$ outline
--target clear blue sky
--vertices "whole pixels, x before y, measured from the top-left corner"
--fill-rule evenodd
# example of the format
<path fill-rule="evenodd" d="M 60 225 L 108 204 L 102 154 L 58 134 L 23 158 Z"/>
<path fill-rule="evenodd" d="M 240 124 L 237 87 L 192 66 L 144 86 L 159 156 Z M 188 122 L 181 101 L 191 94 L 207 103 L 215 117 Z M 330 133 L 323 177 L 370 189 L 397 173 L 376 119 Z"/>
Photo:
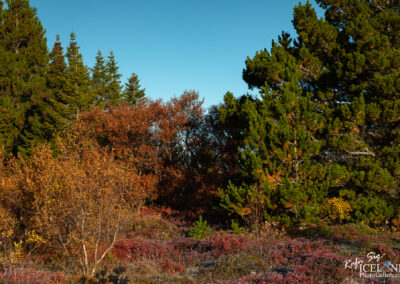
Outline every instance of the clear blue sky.
<path fill-rule="evenodd" d="M 228 90 L 238 96 L 250 91 L 242 79 L 242 71 L 246 57 L 254 55 L 256 51 L 265 48 L 270 48 L 271 40 L 276 39 L 283 29 L 294 35 L 292 24 L 293 7 L 298 4 L 300 0 L 283 0 L 279 1 L 265 0 L 139 0 L 31 0 L 31 5 L 37 8 L 39 17 L 47 32 L 48 46 L 50 50 L 55 40 L 56 34 L 60 35 L 65 49 L 68 44 L 70 32 L 74 30 L 86 64 L 92 68 L 97 50 L 101 50 L 106 55 L 112 49 L 119 64 L 124 83 L 132 72 L 138 74 L 142 87 L 146 88 L 146 93 L 149 97 L 167 99 L 181 94 L 186 90 L 196 90 L 205 101 L 205 107 L 222 102 L 223 96 Z"/>

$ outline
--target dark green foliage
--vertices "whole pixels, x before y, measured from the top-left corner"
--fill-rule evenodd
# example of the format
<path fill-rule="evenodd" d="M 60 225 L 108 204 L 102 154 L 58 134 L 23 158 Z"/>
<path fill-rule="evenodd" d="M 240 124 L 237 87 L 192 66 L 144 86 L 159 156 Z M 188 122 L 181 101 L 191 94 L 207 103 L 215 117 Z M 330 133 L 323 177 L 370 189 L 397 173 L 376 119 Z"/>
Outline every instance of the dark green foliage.
<path fill-rule="evenodd" d="M 29 154 L 29 150 L 32 145 L 40 141 L 52 139 L 57 131 L 64 126 L 63 116 L 59 113 L 62 106 L 47 85 L 46 78 L 49 59 L 44 29 L 36 15 L 36 10 L 30 6 L 28 0 L 6 0 L 7 9 L 1 9 L 0 38 L 0 127 L 0 145 L 4 145 L 7 152 L 15 153 L 19 152 L 23 155 Z"/>
<path fill-rule="evenodd" d="M 66 80 L 65 87 L 66 99 L 68 103 L 70 113 L 78 116 L 79 112 L 84 110 L 88 110 L 93 105 L 95 97 L 93 92 L 90 86 L 90 77 L 88 68 L 84 65 L 83 61 L 82 56 L 79 52 L 79 48 L 77 43 L 75 34 L 71 32 L 70 39 L 70 43 L 67 52 L 66 56 L 68 60 L 68 67 L 66 71 Z"/>
<path fill-rule="evenodd" d="M 122 90 L 120 78 L 121 78 L 121 74 L 118 73 L 119 68 L 115 59 L 115 57 L 113 51 L 110 51 L 106 65 L 106 73 L 108 82 L 107 87 L 106 98 L 107 102 L 107 106 L 116 105 L 121 101 Z"/>
<path fill-rule="evenodd" d="M 275 90 L 271 89 L 266 85 L 261 92 L 261 99 L 252 101 L 248 99 L 242 103 L 241 114 L 241 119 L 245 124 L 242 131 L 243 139 L 240 148 L 240 162 L 242 169 L 242 186 L 237 186 L 230 184 L 225 192 L 221 190 L 222 206 L 232 212 L 240 215 L 251 224 L 262 221 L 262 219 L 277 219 L 283 223 L 308 222 L 318 221 L 319 205 L 327 193 L 327 187 L 323 182 L 317 183 L 320 178 L 316 169 L 323 168 L 314 160 L 319 151 L 321 144 L 315 137 L 323 126 L 324 119 L 314 111 L 315 107 L 309 94 L 303 95 L 298 83 L 301 74 L 297 71 L 294 58 L 288 55 L 284 70 L 286 78 Z M 235 105 L 239 102 L 232 103 L 232 98 L 228 93 L 226 105 Z M 222 109 L 222 113 L 226 114 L 226 109 Z M 235 116 L 234 112 L 230 112 Z M 226 119 L 230 119 L 229 115 Z"/>
<path fill-rule="evenodd" d="M 122 96 L 123 100 L 131 104 L 135 104 L 145 97 L 145 89 L 141 89 L 141 87 L 139 83 L 140 81 L 135 73 L 132 73 L 131 77 L 129 78 L 127 83 L 125 84 L 125 88 Z"/>
<path fill-rule="evenodd" d="M 105 103 L 106 97 L 107 76 L 106 71 L 105 60 L 100 50 L 99 50 L 96 56 L 96 61 L 95 66 L 91 69 L 92 73 L 91 81 L 92 83 L 92 87 L 95 94 L 95 104 L 97 105 L 101 105 Z"/>
<path fill-rule="evenodd" d="M 95 65 L 92 69 L 92 76 L 91 81 L 93 90 L 95 94 L 95 104 L 102 108 L 107 107 L 118 105 L 122 99 L 122 89 L 120 80 L 121 76 L 118 72 L 119 68 L 115 59 L 114 53 L 111 51 L 108 57 L 106 62 L 101 52 L 102 51 L 98 51 Z"/>
<path fill-rule="evenodd" d="M 222 202 L 232 212 L 241 207 L 247 209 L 255 187 L 264 192 L 266 217 L 274 216 L 285 223 L 315 222 L 328 216 L 321 215 L 321 208 L 333 205 L 338 214 L 350 206 L 350 221 L 362 222 L 378 225 L 390 220 L 399 207 L 400 157 L 399 145 L 400 121 L 399 111 L 400 69 L 400 21 L 398 1 L 350 1 L 317 0 L 318 4 L 325 10 L 325 18 L 318 18 L 310 3 L 295 6 L 293 23 L 298 35 L 293 41 L 284 31 L 272 45 L 271 51 L 261 50 L 252 58 L 247 58 L 243 76 L 249 87 L 260 89 L 261 99 L 251 99 L 244 97 L 236 100 L 229 96 L 225 96 L 225 106 L 220 111 L 220 118 L 233 124 L 240 121 L 239 135 L 242 173 L 240 181 L 221 192 Z"/>
<path fill-rule="evenodd" d="M 49 55 L 49 69 L 46 75 L 48 88 L 49 88 L 56 103 L 57 109 L 56 107 L 57 113 L 64 119 L 60 123 L 59 129 L 65 128 L 68 123 L 74 119 L 74 118 L 71 114 L 68 104 L 68 99 L 66 95 L 66 73 L 67 67 L 64 55 L 59 36 L 57 35 L 53 48 Z"/>

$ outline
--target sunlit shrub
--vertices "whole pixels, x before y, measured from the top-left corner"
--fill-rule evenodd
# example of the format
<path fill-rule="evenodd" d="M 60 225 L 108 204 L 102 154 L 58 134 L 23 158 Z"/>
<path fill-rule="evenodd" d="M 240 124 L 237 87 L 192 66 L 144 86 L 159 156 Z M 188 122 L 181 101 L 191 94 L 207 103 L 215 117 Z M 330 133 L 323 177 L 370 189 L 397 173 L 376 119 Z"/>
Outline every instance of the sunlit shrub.
<path fill-rule="evenodd" d="M 350 203 L 341 198 L 339 198 L 335 197 L 327 200 L 326 201 L 322 209 L 323 214 L 324 214 L 332 221 L 336 221 L 341 222 L 350 218 L 349 214 L 352 210 Z"/>

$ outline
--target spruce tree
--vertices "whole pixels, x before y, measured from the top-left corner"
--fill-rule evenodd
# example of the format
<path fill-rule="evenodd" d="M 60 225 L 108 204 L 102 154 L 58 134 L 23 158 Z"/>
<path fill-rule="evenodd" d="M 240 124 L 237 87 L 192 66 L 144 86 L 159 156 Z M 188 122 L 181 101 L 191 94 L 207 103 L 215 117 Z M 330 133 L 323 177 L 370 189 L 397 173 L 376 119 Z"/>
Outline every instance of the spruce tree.
<path fill-rule="evenodd" d="M 123 100 L 131 104 L 135 104 L 137 103 L 144 98 L 145 94 L 145 89 L 141 89 L 141 87 L 139 83 L 140 81 L 135 73 L 132 73 L 131 77 L 129 78 L 127 83 L 125 83 L 125 86 L 124 91 L 122 96 Z"/>
<path fill-rule="evenodd" d="M 22 115 L 17 113 L 17 110 L 9 90 L 10 86 L 10 82 L 7 76 L 9 72 L 8 64 L 9 58 L 7 52 L 5 48 L 4 40 L 5 32 L 5 26 L 3 20 L 4 10 L 3 5 L 4 5 L 3 1 L 0 1 L 0 147 L 5 147 L 8 153 L 14 147 L 15 141 L 18 136 L 19 131 L 17 119 Z"/>
<path fill-rule="evenodd" d="M 74 33 L 70 33 L 70 43 L 67 50 L 68 67 L 66 71 L 66 84 L 65 88 L 66 92 L 66 101 L 67 99 L 70 114 L 78 116 L 80 111 L 88 110 L 93 105 L 94 101 L 94 94 L 91 88 L 90 83 L 90 74 L 88 69 L 84 63 L 82 56 L 79 52 L 79 47 Z"/>
<path fill-rule="evenodd" d="M 121 100 L 122 90 L 120 78 L 121 78 L 121 74 L 118 73 L 119 68 L 115 59 L 114 52 L 110 50 L 110 54 L 107 58 L 106 67 L 107 84 L 106 91 L 106 105 L 108 106 L 117 105 Z"/>
<path fill-rule="evenodd" d="M 93 90 L 95 94 L 95 104 L 99 106 L 104 107 L 106 102 L 107 83 L 107 76 L 105 62 L 104 58 L 100 50 L 97 53 L 95 60 L 96 60 L 95 66 L 91 69 L 92 73 L 91 79 L 92 85 Z"/>
<path fill-rule="evenodd" d="M 5 146 L 7 151 L 15 154 L 19 152 L 23 155 L 29 154 L 30 147 L 36 142 L 51 139 L 62 124 L 62 120 L 57 111 L 57 104 L 47 86 L 46 81 L 46 73 L 48 69 L 48 55 L 45 32 L 36 14 L 36 10 L 30 6 L 28 0 L 6 0 L 7 8 L 2 11 L 2 18 L 0 38 L 0 50 L 2 54 L 0 61 L 1 79 L 0 83 L 1 125 L 1 143 Z"/>
<path fill-rule="evenodd" d="M 47 84 L 52 93 L 54 98 L 58 103 L 58 111 L 60 115 L 62 115 L 65 120 L 65 123 L 73 119 L 69 114 L 68 109 L 68 100 L 66 94 L 66 72 L 67 66 L 65 61 L 65 57 L 63 52 L 63 48 L 61 44 L 59 35 L 57 35 L 56 40 L 51 51 L 49 55 L 49 70 L 47 74 Z"/>

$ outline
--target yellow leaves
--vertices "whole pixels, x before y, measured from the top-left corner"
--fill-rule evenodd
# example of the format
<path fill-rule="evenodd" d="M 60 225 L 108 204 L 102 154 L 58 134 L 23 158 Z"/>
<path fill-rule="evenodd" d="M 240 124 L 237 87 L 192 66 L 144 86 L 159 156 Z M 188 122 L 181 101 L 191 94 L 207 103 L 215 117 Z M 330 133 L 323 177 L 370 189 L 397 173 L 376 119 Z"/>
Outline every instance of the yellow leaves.
<path fill-rule="evenodd" d="M 349 217 L 349 214 L 352 210 L 351 206 L 348 202 L 341 198 L 333 197 L 335 198 L 328 199 L 325 203 L 323 207 L 323 212 L 332 220 L 338 220 L 340 221 Z"/>
<path fill-rule="evenodd" d="M 37 245 L 42 244 L 47 242 L 33 230 L 33 231 L 28 232 L 26 235 L 27 237 L 25 241 L 27 243 Z"/>
<path fill-rule="evenodd" d="M 13 243 L 13 249 L 8 258 L 10 262 L 10 263 L 14 264 L 20 262 L 23 258 L 23 243 L 21 239 L 18 243 L 16 242 Z"/>

